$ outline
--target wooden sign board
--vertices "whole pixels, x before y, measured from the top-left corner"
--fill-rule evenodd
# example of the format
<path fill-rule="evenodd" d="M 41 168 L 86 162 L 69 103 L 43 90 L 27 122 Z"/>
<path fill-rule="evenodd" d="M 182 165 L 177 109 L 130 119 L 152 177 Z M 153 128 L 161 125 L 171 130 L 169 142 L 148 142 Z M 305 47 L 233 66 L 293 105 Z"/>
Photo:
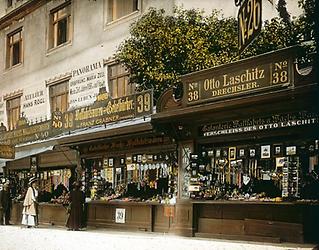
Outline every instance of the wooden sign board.
<path fill-rule="evenodd" d="M 6 145 L 0 145 L 0 158 L 7 159 L 14 159 L 15 157 L 15 148 L 14 146 Z"/>
<path fill-rule="evenodd" d="M 265 92 L 277 89 L 286 88 L 294 84 L 293 66 L 294 54 L 294 47 L 277 52 L 270 53 L 250 58 L 229 64 L 219 66 L 185 75 L 181 77 L 184 86 L 183 105 L 186 106 L 195 105 L 201 103 L 214 101 L 222 99 L 227 99 L 259 92 Z"/>
<path fill-rule="evenodd" d="M 238 23 L 239 41 L 238 39 L 239 45 L 239 52 L 241 53 L 259 34 L 261 30 L 262 24 L 262 0 L 245 0 L 241 5 L 239 9 L 238 16 Z"/>

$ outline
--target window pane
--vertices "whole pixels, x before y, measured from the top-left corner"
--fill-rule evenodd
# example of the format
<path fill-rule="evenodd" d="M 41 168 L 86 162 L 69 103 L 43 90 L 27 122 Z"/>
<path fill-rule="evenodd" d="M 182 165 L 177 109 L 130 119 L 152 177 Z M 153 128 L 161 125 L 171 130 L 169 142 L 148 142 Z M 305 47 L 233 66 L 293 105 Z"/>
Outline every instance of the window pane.
<path fill-rule="evenodd" d="M 50 38 L 50 43 L 49 43 L 51 47 L 55 47 L 65 43 L 69 40 L 69 34 L 70 28 L 69 30 L 70 20 L 71 8 L 70 4 L 66 6 L 51 13 L 50 35 L 49 40 Z"/>
<path fill-rule="evenodd" d="M 65 43 L 67 40 L 67 18 L 63 19 L 58 22 L 58 36 L 57 45 L 59 45 Z"/>
<path fill-rule="evenodd" d="M 50 92 L 49 90 L 51 102 L 51 112 L 56 111 L 57 109 L 62 112 L 63 112 L 67 111 L 68 107 L 68 81 L 67 81 L 51 86 L 50 87 Z"/>
<path fill-rule="evenodd" d="M 19 97 L 7 101 L 7 114 L 8 126 L 9 130 L 12 130 L 16 128 L 17 121 L 19 120 L 20 114 L 20 97 Z"/>
<path fill-rule="evenodd" d="M 111 80 L 110 84 L 111 86 L 110 85 L 111 89 L 111 93 L 113 98 L 117 98 L 118 97 L 117 82 L 116 80 Z"/>
<path fill-rule="evenodd" d="M 63 112 L 67 111 L 68 106 L 67 103 L 67 95 L 65 94 L 61 96 L 61 111 Z"/>
<path fill-rule="evenodd" d="M 17 33 L 13 35 L 13 42 L 18 42 L 20 39 L 20 33 L 22 32 L 17 32 Z"/>
<path fill-rule="evenodd" d="M 108 3 L 108 9 L 109 21 L 112 21 L 127 15 L 137 10 L 138 10 L 138 0 L 109 0 Z"/>
<path fill-rule="evenodd" d="M 17 64 L 20 63 L 20 44 L 19 42 L 14 44 L 13 45 L 12 61 L 12 66 Z"/>
<path fill-rule="evenodd" d="M 124 84 L 125 86 L 124 78 L 119 78 L 118 81 L 118 96 L 121 97 L 125 95 L 125 88 Z"/>
<path fill-rule="evenodd" d="M 18 29 L 20 30 L 12 34 L 8 35 L 7 40 L 7 52 L 6 61 L 7 65 L 6 65 L 8 68 L 22 62 L 22 36 L 21 29 Z"/>

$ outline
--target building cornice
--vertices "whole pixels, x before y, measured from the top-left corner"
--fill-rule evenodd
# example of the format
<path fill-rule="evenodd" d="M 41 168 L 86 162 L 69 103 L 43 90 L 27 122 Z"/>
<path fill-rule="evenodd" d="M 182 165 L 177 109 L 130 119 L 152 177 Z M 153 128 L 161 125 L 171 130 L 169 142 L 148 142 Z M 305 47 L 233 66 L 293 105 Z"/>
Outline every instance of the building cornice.
<path fill-rule="evenodd" d="M 13 22 L 18 21 L 24 17 L 48 2 L 48 0 L 33 0 L 29 1 L 16 8 L 4 16 L 0 18 L 0 30 L 12 24 Z"/>

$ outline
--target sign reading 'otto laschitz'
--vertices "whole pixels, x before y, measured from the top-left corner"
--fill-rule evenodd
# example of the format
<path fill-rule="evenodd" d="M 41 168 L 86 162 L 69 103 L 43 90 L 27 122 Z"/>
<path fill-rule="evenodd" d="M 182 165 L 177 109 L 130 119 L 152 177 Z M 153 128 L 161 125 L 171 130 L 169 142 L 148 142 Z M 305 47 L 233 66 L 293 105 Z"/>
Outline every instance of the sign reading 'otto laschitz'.
<path fill-rule="evenodd" d="M 182 81 L 184 84 L 184 103 L 191 105 L 203 102 L 224 98 L 228 98 L 260 91 L 265 91 L 270 89 L 286 87 L 293 83 L 292 74 L 292 68 L 293 64 L 292 59 L 288 57 L 289 56 L 273 58 L 269 54 L 265 56 L 265 61 L 263 56 L 244 60 L 231 64 L 197 72 L 187 75 L 181 77 Z"/>

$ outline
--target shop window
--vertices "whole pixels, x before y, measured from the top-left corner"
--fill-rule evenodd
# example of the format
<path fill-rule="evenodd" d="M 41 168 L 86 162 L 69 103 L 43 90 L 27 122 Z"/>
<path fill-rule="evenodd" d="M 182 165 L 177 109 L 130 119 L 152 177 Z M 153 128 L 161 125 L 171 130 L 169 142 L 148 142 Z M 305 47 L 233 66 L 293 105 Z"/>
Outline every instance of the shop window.
<path fill-rule="evenodd" d="M 166 152 L 157 154 L 130 154 L 114 156 L 104 158 L 86 159 L 81 162 L 85 165 L 85 170 L 82 174 L 83 188 L 85 186 L 86 196 L 94 200 L 100 200 L 125 199 L 133 201 L 150 200 L 161 202 L 164 199 L 169 199 L 178 196 L 177 184 L 178 176 L 178 169 L 176 160 L 176 156 L 174 152 Z"/>
<path fill-rule="evenodd" d="M 17 123 L 20 117 L 20 107 L 21 99 L 20 97 L 21 96 L 10 99 L 9 98 L 6 102 L 7 116 L 8 125 L 8 129 L 11 130 L 15 129 L 17 127 Z"/>
<path fill-rule="evenodd" d="M 54 48 L 66 43 L 68 43 L 71 39 L 71 6 L 70 1 L 69 1 L 64 4 L 56 9 L 52 10 L 50 14 L 50 25 L 49 32 L 50 30 L 49 39 L 49 48 Z"/>
<path fill-rule="evenodd" d="M 50 97 L 50 101 L 51 113 L 54 111 L 59 111 L 63 112 L 67 111 L 69 106 L 68 101 L 68 94 L 69 92 L 68 81 L 66 81 L 50 86 L 49 93 Z"/>
<path fill-rule="evenodd" d="M 106 21 L 110 22 L 114 21 L 120 18 L 130 14 L 136 11 L 138 11 L 139 7 L 139 1 L 137 0 L 108 0 L 108 20 Z"/>
<path fill-rule="evenodd" d="M 23 28 L 19 28 L 19 29 L 11 33 L 7 36 L 7 68 L 9 68 L 19 64 L 22 63 L 23 48 L 22 29 Z"/>
<path fill-rule="evenodd" d="M 129 73 L 127 69 L 120 64 L 116 64 L 108 66 L 108 76 L 110 93 L 112 98 L 117 98 L 129 95 L 134 93 L 135 91 L 135 84 L 129 83 Z"/>

